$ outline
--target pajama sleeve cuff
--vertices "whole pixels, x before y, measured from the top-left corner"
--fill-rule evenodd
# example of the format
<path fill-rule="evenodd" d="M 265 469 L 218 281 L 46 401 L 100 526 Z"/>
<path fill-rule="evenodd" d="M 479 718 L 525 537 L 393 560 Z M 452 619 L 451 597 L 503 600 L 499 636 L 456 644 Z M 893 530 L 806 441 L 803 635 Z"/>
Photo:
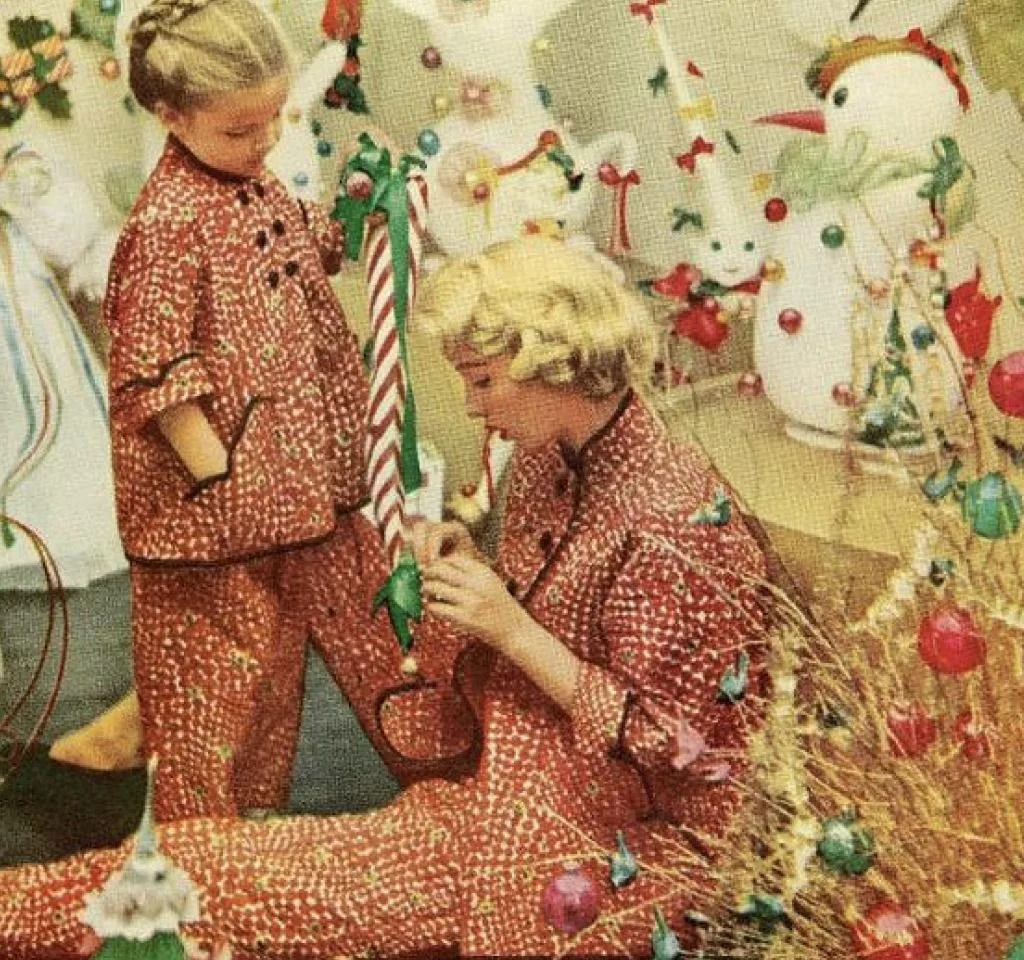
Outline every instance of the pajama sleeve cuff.
<path fill-rule="evenodd" d="M 589 662 L 583 662 L 581 667 L 573 701 L 571 714 L 575 741 L 577 750 L 584 755 L 605 755 L 618 751 L 621 747 L 627 710 L 632 697 L 628 687 L 607 671 Z"/>
<path fill-rule="evenodd" d="M 166 410 L 183 403 L 196 400 L 213 392 L 213 386 L 201 361 L 195 354 L 184 354 L 167 363 L 150 376 L 140 376 L 122 383 L 114 389 L 111 401 L 111 417 L 130 430 L 140 430 L 154 417 Z"/>

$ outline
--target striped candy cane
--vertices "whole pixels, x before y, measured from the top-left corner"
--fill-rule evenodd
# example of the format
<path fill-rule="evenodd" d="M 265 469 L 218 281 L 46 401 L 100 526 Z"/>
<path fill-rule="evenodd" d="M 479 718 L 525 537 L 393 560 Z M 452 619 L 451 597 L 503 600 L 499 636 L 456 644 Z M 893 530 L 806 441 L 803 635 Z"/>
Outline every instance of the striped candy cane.
<path fill-rule="evenodd" d="M 373 370 L 370 387 L 367 447 L 367 469 L 373 512 L 382 535 L 391 567 L 397 566 L 405 543 L 405 489 L 402 466 L 404 430 L 412 425 L 406 422 L 407 404 L 409 399 L 408 376 L 405 364 L 405 315 L 399 323 L 391 240 L 387 223 L 377 223 L 369 232 L 367 243 L 366 276 L 372 332 Z M 427 184 L 422 176 L 414 175 L 408 178 L 409 226 L 408 281 L 403 314 L 413 302 L 419 273 L 427 209 Z"/>

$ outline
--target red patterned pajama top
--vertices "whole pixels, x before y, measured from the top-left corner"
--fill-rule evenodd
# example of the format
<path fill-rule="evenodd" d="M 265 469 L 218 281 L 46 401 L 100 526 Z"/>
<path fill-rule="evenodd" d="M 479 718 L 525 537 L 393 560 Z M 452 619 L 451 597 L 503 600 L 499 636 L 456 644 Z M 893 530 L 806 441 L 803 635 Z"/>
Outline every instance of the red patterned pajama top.
<path fill-rule="evenodd" d="M 356 340 L 335 297 L 325 268 L 338 269 L 342 239 L 340 229 L 319 207 L 295 201 L 271 173 L 255 179 L 233 177 L 208 168 L 172 136 L 125 224 L 113 259 L 103 314 L 112 336 L 109 377 L 112 446 L 119 524 L 127 556 L 134 561 L 209 562 L 244 559 L 325 537 L 334 527 L 336 509 L 352 509 L 364 498 L 363 437 L 368 388 Z M 229 452 L 229 476 L 217 482 L 198 485 L 155 426 L 154 415 L 188 400 L 199 403 Z"/>

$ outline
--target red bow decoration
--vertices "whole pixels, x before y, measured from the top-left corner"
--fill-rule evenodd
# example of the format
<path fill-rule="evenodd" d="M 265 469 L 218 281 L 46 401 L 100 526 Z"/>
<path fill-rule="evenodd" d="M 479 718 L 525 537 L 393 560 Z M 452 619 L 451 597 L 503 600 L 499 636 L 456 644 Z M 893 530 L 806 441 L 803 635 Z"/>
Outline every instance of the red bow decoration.
<path fill-rule="evenodd" d="M 615 190 L 612 227 L 608 247 L 608 254 L 614 256 L 632 248 L 628 233 L 627 202 L 628 187 L 640 184 L 640 177 L 636 170 L 631 170 L 624 176 L 613 163 L 607 162 L 599 167 L 598 176 L 601 182 Z"/>
<path fill-rule="evenodd" d="M 643 16 L 648 25 L 652 24 L 654 15 L 654 6 L 666 4 L 667 0 L 642 0 L 642 2 L 632 2 L 629 7 L 630 13 L 637 16 Z"/>
<path fill-rule="evenodd" d="M 327 0 L 321 22 L 321 27 L 325 36 L 342 43 L 360 32 L 361 26 L 362 0 Z"/>
<path fill-rule="evenodd" d="M 676 156 L 675 161 L 678 166 L 693 175 L 696 171 L 696 165 L 697 157 L 702 154 L 710 155 L 714 153 L 714 144 L 706 140 L 703 136 L 699 136 L 694 139 L 689 150 L 682 154 Z"/>
<path fill-rule="evenodd" d="M 981 289 L 981 270 L 979 265 L 972 279 L 962 282 L 950 291 L 945 311 L 946 322 L 965 358 L 973 360 L 982 360 L 988 351 L 994 317 L 1002 302 L 1002 296 L 988 297 Z"/>
<path fill-rule="evenodd" d="M 761 289 L 762 281 L 760 277 L 756 277 L 744 281 L 729 287 L 729 292 L 738 293 L 759 294 Z"/>
<path fill-rule="evenodd" d="M 688 298 L 692 289 L 700 283 L 701 277 L 700 271 L 690 263 L 681 262 L 668 274 L 655 280 L 652 285 L 652 289 L 660 295 L 675 299 L 684 300 Z"/>
<path fill-rule="evenodd" d="M 687 73 L 698 78 L 703 78 L 704 76 L 703 72 L 692 60 L 688 60 L 686 66 Z"/>

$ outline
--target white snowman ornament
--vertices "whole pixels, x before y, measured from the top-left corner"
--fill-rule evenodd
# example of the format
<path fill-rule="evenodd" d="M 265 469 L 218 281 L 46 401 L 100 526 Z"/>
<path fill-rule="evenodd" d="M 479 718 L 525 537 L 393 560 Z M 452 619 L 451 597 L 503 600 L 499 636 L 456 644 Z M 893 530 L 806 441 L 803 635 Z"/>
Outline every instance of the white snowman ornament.
<path fill-rule="evenodd" d="M 808 72 L 808 83 L 823 102 L 821 109 L 774 114 L 761 120 L 814 133 L 819 142 L 792 142 L 781 152 L 776 173 L 776 195 L 765 209 L 775 224 L 769 248 L 776 280 L 763 288 L 755 331 L 755 362 L 769 400 L 788 418 L 787 433 L 812 444 L 832 446 L 852 437 L 877 446 L 924 447 L 934 414 L 954 410 L 959 400 L 959 373 L 941 320 L 942 260 L 929 245 L 946 237 L 945 195 L 934 195 L 946 180 L 970 181 L 954 135 L 969 98 L 951 57 L 914 28 L 906 36 L 834 42 Z M 891 399 L 892 415 L 888 427 L 864 423 L 872 402 L 878 400 L 884 378 L 886 388 L 903 392 Z M 906 423 L 909 410 L 919 423 Z"/>
<path fill-rule="evenodd" d="M 636 139 L 628 132 L 612 132 L 583 147 L 556 121 L 540 98 L 532 65 L 532 48 L 547 23 L 575 0 L 391 0 L 397 6 L 427 22 L 434 45 L 423 52 L 424 64 L 443 62 L 460 72 L 459 92 L 448 113 L 420 133 L 418 145 L 427 162 L 425 173 L 431 193 L 430 232 L 445 254 L 466 255 L 526 230 L 574 232 L 582 228 L 602 187 L 597 174 L 602 164 L 610 164 L 624 176 L 634 169 L 637 152 Z"/>

